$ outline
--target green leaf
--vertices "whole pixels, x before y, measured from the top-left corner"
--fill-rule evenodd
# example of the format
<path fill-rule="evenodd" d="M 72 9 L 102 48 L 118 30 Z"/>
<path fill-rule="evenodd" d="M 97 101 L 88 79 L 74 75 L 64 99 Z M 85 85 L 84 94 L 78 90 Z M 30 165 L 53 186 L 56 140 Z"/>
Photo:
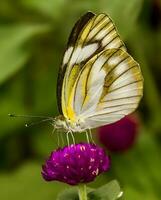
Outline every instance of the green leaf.
<path fill-rule="evenodd" d="M 125 199 L 136 200 L 142 199 L 151 200 L 157 200 L 161 198 L 157 198 L 156 195 L 147 191 L 141 190 L 141 191 L 133 187 L 127 186 L 124 188 L 125 194 L 124 193 Z"/>
<path fill-rule="evenodd" d="M 14 199 L 17 200 L 27 200 L 31 199 L 40 200 L 53 200 L 57 198 L 58 193 L 62 191 L 63 189 L 69 187 L 66 185 L 62 184 L 58 182 L 47 182 L 42 179 L 41 172 L 41 163 L 26 163 L 18 169 L 13 173 L 7 173 L 0 174 L 0 185 L 1 191 L 0 195 L 1 199 L 6 200 Z"/>
<path fill-rule="evenodd" d="M 121 195 L 122 197 L 122 192 L 120 188 L 119 183 L 115 180 L 114 180 L 110 182 L 105 185 L 104 185 L 97 189 L 89 193 L 88 196 L 91 200 L 113 200 L 118 199 Z"/>
<path fill-rule="evenodd" d="M 30 55 L 30 53 L 29 49 L 25 48 L 24 44 L 25 45 L 27 41 L 37 34 L 42 33 L 49 30 L 49 26 L 45 25 L 31 24 L 14 24 L 10 25 L 1 25 L 0 30 L 0 80 L 0 84 L 1 84 L 5 81 L 12 75 L 16 73 L 20 68 L 22 68 L 28 59 Z"/>
<path fill-rule="evenodd" d="M 88 198 L 90 200 L 115 200 L 119 198 L 122 194 L 120 187 L 117 181 L 115 180 L 112 181 L 108 183 L 103 186 L 102 186 L 97 189 L 95 189 L 87 188 Z M 79 200 L 78 194 L 78 190 L 75 186 L 75 188 L 69 189 L 64 191 L 60 194 L 58 196 L 57 200 Z"/>
<path fill-rule="evenodd" d="M 79 200 L 78 193 L 78 189 L 76 188 L 70 188 L 72 189 L 65 190 L 60 194 L 58 195 L 57 200 Z"/>
<path fill-rule="evenodd" d="M 67 189 L 62 192 L 58 195 L 57 200 L 79 200 L 78 191 L 78 187 L 72 187 L 74 188 Z M 89 192 L 94 191 L 94 189 L 87 187 L 87 193 L 91 193 Z"/>
<path fill-rule="evenodd" d="M 142 199 L 142 194 L 145 194 L 150 197 L 156 197 L 151 199 L 160 199 L 161 192 L 160 191 L 160 183 L 161 177 L 160 170 L 161 166 L 160 153 L 160 147 L 158 143 L 153 136 L 149 133 L 149 129 L 143 129 L 141 133 L 139 133 L 140 137 L 138 142 L 134 149 L 123 154 L 113 155 L 112 158 L 113 168 L 111 169 L 114 173 L 113 176 L 117 177 L 117 179 L 121 180 L 121 183 L 123 187 L 125 199 L 137 199 L 139 198 L 134 198 L 134 194 L 129 194 L 133 192 L 136 193 L 136 197 L 140 195 L 140 199 Z M 145 199 L 150 199 L 150 198 L 145 197 Z"/>

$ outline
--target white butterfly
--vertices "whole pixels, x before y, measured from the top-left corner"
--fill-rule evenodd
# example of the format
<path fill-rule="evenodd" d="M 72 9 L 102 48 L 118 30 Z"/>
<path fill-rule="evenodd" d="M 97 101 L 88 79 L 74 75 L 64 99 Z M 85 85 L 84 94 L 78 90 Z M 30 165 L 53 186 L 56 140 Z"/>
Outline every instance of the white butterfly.
<path fill-rule="evenodd" d="M 100 14 L 96 15 L 90 12 L 88 12 L 78 20 L 71 33 L 64 56 L 62 65 L 60 69 L 58 77 L 57 90 L 58 104 L 61 115 L 55 118 L 55 128 L 59 128 L 67 131 L 76 132 L 81 132 L 87 129 L 95 128 L 101 126 L 115 122 L 119 120 L 136 109 L 143 94 L 143 79 L 139 65 L 127 52 L 124 44 L 120 38 L 112 21 L 106 14 Z"/>

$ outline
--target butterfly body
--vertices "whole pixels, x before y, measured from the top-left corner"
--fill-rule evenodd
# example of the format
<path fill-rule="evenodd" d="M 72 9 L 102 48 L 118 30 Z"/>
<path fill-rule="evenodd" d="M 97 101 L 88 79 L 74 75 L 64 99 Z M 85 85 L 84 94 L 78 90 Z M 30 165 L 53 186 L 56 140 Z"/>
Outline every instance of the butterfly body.
<path fill-rule="evenodd" d="M 105 14 L 100 14 L 96 15 L 90 12 L 88 12 L 78 20 L 73 29 L 68 42 L 66 52 L 65 50 L 63 61 L 59 71 L 57 87 L 58 104 L 59 110 L 61 115 L 55 119 L 55 128 L 62 129 L 66 131 L 80 132 L 115 122 L 134 111 L 137 107 L 143 94 L 143 79 L 139 65 L 128 53 L 125 46 L 120 37 L 111 19 Z"/>
<path fill-rule="evenodd" d="M 54 126 L 55 128 L 66 132 L 70 131 L 71 132 L 82 132 L 86 130 L 88 128 L 84 126 L 84 120 L 82 119 L 77 119 L 74 123 L 72 120 L 64 118 L 64 116 L 62 115 L 59 116 L 55 118 Z"/>

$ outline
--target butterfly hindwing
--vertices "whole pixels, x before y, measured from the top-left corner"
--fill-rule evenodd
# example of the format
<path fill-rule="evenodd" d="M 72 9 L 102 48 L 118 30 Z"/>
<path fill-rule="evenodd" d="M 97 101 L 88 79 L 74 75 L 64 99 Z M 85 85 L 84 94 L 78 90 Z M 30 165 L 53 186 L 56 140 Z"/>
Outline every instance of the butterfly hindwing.
<path fill-rule="evenodd" d="M 72 120 L 77 117 L 84 119 L 85 127 L 93 128 L 107 124 L 112 123 L 120 119 L 126 115 L 134 111 L 137 107 L 142 96 L 143 88 L 143 79 L 141 73 L 140 68 L 138 64 L 126 51 L 119 49 L 109 49 L 101 52 L 93 57 L 85 64 L 80 73 L 75 83 L 70 96 L 69 100 L 67 104 L 67 112 L 71 119 Z"/>
<path fill-rule="evenodd" d="M 126 49 L 122 41 L 119 36 L 115 27 L 111 19 L 107 15 L 103 14 L 96 15 L 90 12 L 81 17 L 75 25 L 69 38 L 69 41 L 64 56 L 62 65 L 59 72 L 58 81 L 58 86 L 57 90 L 58 98 L 59 105 L 59 109 L 62 114 L 67 118 L 69 117 L 67 113 L 67 109 L 66 109 L 71 93 L 73 87 L 84 65 L 94 56 L 102 51 L 106 49 L 117 48 Z"/>

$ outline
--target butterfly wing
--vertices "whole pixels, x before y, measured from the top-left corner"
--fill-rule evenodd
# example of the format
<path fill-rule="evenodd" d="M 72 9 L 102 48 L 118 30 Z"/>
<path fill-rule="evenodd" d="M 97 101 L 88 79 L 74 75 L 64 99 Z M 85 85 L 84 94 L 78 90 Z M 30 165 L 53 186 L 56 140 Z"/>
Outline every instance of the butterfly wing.
<path fill-rule="evenodd" d="M 139 65 L 127 52 L 121 49 L 109 49 L 105 50 L 94 56 L 85 64 L 80 73 L 71 92 L 71 94 L 67 106 L 67 112 L 73 121 L 77 118 L 83 120 L 83 128 L 93 128 L 107 124 L 115 122 L 134 111 L 137 107 L 142 96 L 143 92 L 143 79 Z"/>
<path fill-rule="evenodd" d="M 76 46 L 75 45 L 79 35 L 82 29 L 88 22 L 89 21 L 96 15 L 91 12 L 88 12 L 77 21 L 73 28 L 69 37 L 67 45 L 62 64 L 59 70 L 58 78 L 57 83 L 57 91 L 58 107 L 61 114 L 62 112 L 62 88 L 64 77 L 68 63 L 70 59 L 70 57 L 72 53 L 73 48 L 72 47 Z"/>
<path fill-rule="evenodd" d="M 70 98 L 72 89 L 77 79 L 84 64 L 88 62 L 93 56 L 106 49 L 117 48 L 126 49 L 122 41 L 119 36 L 115 27 L 111 19 L 106 14 L 102 14 L 96 15 L 90 12 L 88 12 L 78 20 L 74 27 L 70 36 L 66 51 L 65 52 L 62 65 L 59 72 L 57 86 L 58 105 L 60 112 L 67 118 L 72 118 L 67 110 L 67 105 Z"/>

